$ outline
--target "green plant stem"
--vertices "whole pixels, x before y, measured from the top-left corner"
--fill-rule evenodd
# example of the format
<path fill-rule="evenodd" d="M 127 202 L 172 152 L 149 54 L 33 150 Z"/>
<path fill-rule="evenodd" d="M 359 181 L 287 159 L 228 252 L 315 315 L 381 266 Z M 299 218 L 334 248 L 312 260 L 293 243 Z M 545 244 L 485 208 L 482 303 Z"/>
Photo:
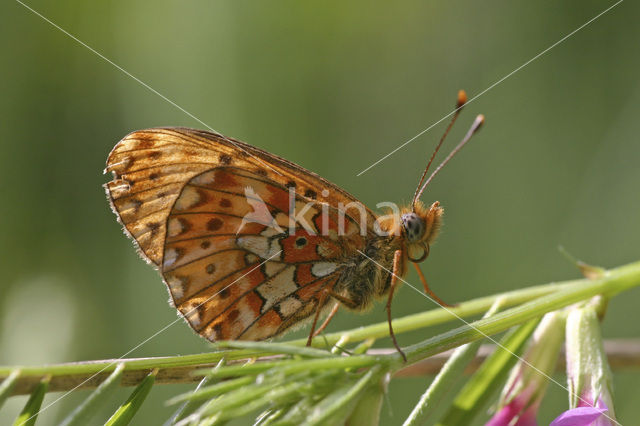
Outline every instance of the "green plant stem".
<path fill-rule="evenodd" d="M 193 375 L 195 369 L 214 365 L 222 359 L 233 360 L 278 354 L 274 347 L 274 353 L 256 349 L 247 349 L 176 356 L 129 359 L 116 359 L 38 366 L 0 366 L 0 379 L 7 377 L 20 368 L 20 375 L 11 391 L 13 395 L 28 394 L 38 385 L 40 378 L 47 374 L 53 375 L 48 391 L 64 391 L 75 388 L 95 388 L 110 375 L 119 363 L 125 363 L 126 367 L 122 379 L 122 386 L 135 386 L 143 380 L 151 369 L 158 368 L 159 372 L 155 383 L 180 383 L 197 381 L 201 378 Z M 497 298 L 503 298 L 505 306 L 511 306 L 559 290 L 582 280 L 536 286 L 480 298 L 461 303 L 452 311 L 463 318 L 486 311 Z M 392 323 L 397 334 L 446 322 L 457 318 L 443 309 L 438 308 L 433 310 L 400 318 Z M 343 332 L 327 334 L 325 339 L 315 340 L 314 344 L 319 347 L 336 344 L 344 334 L 343 342 L 353 342 L 388 336 L 388 324 L 384 322 Z M 287 342 L 288 344 L 303 346 L 306 342 L 306 338 Z"/>
<path fill-rule="evenodd" d="M 592 280 L 581 280 L 577 283 L 555 292 L 501 312 L 489 318 L 481 319 L 449 331 L 404 349 L 409 362 L 419 360 L 472 341 L 499 333 L 519 324 L 582 300 L 586 300 L 600 294 L 610 297 L 635 286 L 640 286 L 640 261 L 611 270 L 600 279 Z M 394 354 L 397 366 L 401 366 L 401 358 L 399 354 Z"/>
<path fill-rule="evenodd" d="M 640 261 L 607 271 L 602 277 L 596 280 L 581 279 L 532 287 L 480 298 L 461 303 L 454 308 L 441 308 L 393 320 L 393 326 L 397 334 L 483 313 L 500 297 L 505 306 L 520 305 L 504 311 L 491 318 L 474 322 L 472 327 L 465 325 L 407 348 L 407 354 L 413 362 L 489 335 L 497 333 L 553 310 L 601 294 L 609 297 L 634 286 L 640 285 Z M 49 391 L 68 390 L 80 385 L 85 388 L 98 386 L 123 361 L 126 365 L 121 384 L 128 386 L 139 384 L 151 369 L 158 368 L 157 383 L 193 382 L 202 378 L 192 375 L 197 368 L 212 367 L 222 358 L 233 360 L 274 354 L 248 349 L 168 357 L 108 360 L 41 366 L 20 366 L 0 367 L 0 379 L 4 379 L 19 368 L 20 374 L 12 391 L 13 395 L 29 393 L 36 387 L 42 377 L 48 374 L 52 376 Z M 388 337 L 388 324 L 384 322 L 341 332 L 328 334 L 314 340 L 314 345 L 322 348 L 340 341 L 356 342 L 379 337 Z M 371 365 L 377 361 L 366 355 L 351 358 L 362 358 L 350 360 L 353 367 Z M 378 357 L 380 361 L 394 360 L 394 371 L 404 366 L 400 359 L 391 355 L 390 359 Z M 304 345 L 306 338 L 287 342 L 291 345 Z"/>
<path fill-rule="evenodd" d="M 493 304 L 497 299 L 501 299 L 504 307 L 514 306 L 570 287 L 586 280 L 582 279 L 540 285 L 479 298 L 459 303 L 455 307 L 445 308 L 438 308 L 392 320 L 394 332 L 398 334 L 441 324 L 476 315 L 484 314 Z M 334 345 L 341 339 L 347 342 L 355 342 L 373 338 L 383 338 L 389 336 L 389 327 L 387 321 L 346 331 L 330 333 L 317 337 L 313 340 L 312 347 L 326 347 L 327 344 Z M 306 338 L 286 342 L 290 344 L 299 345 L 306 344 Z M 637 267 L 640 276 L 640 261 Z"/>
<path fill-rule="evenodd" d="M 163 369 L 217 363 L 223 356 L 228 360 L 244 359 L 253 357 L 277 354 L 277 352 L 269 353 L 247 349 L 228 352 L 215 352 L 176 356 L 127 359 L 114 359 L 40 366 L 0 366 L 0 378 L 8 377 L 18 367 L 21 371 L 20 377 L 40 377 L 46 374 L 56 376 L 104 373 L 108 376 L 121 362 L 126 364 L 125 372 L 136 370 L 148 371 L 154 368 Z M 483 297 L 461 303 L 450 311 L 461 317 L 468 317 L 485 312 L 497 298 L 503 298 L 505 306 L 511 306 L 534 299 L 585 280 L 573 280 L 564 282 L 541 285 Z M 397 334 L 447 322 L 457 318 L 440 307 L 429 311 L 393 320 L 394 330 Z M 388 337 L 388 323 L 382 322 L 373 325 L 324 335 L 327 340 L 316 338 L 313 344 L 318 347 L 325 347 L 327 342 L 331 345 L 337 343 L 341 336 L 348 336 L 350 343 L 378 337 Z M 285 343 L 293 345 L 304 345 L 307 339 L 299 339 Z M 62 390 L 55 387 L 52 382 L 51 390 Z"/>

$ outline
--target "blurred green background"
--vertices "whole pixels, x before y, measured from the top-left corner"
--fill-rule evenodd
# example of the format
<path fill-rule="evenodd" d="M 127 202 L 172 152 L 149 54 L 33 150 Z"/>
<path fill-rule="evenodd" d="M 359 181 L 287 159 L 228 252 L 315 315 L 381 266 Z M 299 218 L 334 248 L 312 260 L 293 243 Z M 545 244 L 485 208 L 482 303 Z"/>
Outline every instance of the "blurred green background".
<path fill-rule="evenodd" d="M 460 87 L 473 97 L 614 3 L 606 1 L 474 2 L 247 2 L 117 1 L 103 2 L 30 0 L 30 6 L 215 129 L 292 160 L 342 186 L 372 207 L 381 201 L 407 202 L 445 122 L 357 178 L 356 174 L 451 111 Z M 107 154 L 118 140 L 132 130 L 155 126 L 203 126 L 15 1 L 0 4 L 0 262 L 0 364 L 32 364 L 118 357 L 176 318 L 158 274 L 140 260 L 109 209 L 101 185 L 110 178 L 102 174 Z M 579 275 L 558 252 L 559 243 L 582 260 L 609 267 L 640 259 L 640 221 L 640 119 L 639 4 L 627 0 L 468 105 L 444 150 L 450 149 L 478 113 L 486 114 L 487 124 L 474 141 L 436 179 L 423 197 L 426 202 L 440 200 L 446 210 L 445 230 L 423 267 L 434 290 L 447 301 L 457 301 Z M 133 356 L 188 354 L 209 349 L 182 321 L 129 354 Z M 639 291 L 633 291 L 612 301 L 603 329 L 607 338 L 640 336 Z M 400 424 L 430 379 L 394 380 L 384 409 L 383 424 Z M 640 418 L 639 372 L 616 373 L 616 409 L 620 422 L 630 424 Z M 156 387 L 134 423 L 159 424 L 173 411 L 162 402 L 183 387 Z M 395 296 L 393 310 L 396 317 L 433 308 L 433 304 L 405 287 Z M 539 419 L 543 425 L 566 408 L 566 391 L 552 384 Z M 385 320 L 380 305 L 362 317 L 342 311 L 330 327 L 334 330 Z M 42 425 L 58 421 L 84 395 L 72 395 L 41 414 Z M 25 401 L 16 397 L 0 413 L 0 424 L 7 424 Z M 403 345 L 428 337 L 423 333 L 399 336 Z M 44 404 L 60 396 L 52 393 Z"/>

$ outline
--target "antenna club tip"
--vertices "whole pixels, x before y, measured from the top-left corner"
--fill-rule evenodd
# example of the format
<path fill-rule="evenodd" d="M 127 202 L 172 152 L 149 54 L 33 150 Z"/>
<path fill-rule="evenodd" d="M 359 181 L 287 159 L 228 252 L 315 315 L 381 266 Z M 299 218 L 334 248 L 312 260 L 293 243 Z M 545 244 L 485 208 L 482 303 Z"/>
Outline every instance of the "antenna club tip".
<path fill-rule="evenodd" d="M 471 133 L 474 134 L 481 128 L 484 123 L 484 114 L 478 114 L 478 115 L 471 126 Z"/>
<path fill-rule="evenodd" d="M 465 91 L 463 90 L 459 90 L 458 94 L 457 103 L 457 107 L 459 108 L 466 104 L 467 102 L 467 95 Z"/>

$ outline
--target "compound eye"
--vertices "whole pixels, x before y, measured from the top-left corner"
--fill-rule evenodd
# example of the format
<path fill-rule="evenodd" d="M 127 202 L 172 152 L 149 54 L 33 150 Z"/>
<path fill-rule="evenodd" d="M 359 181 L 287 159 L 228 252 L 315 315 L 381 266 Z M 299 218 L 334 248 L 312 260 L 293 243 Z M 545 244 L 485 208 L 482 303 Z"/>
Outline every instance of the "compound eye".
<path fill-rule="evenodd" d="M 424 233 L 425 229 L 424 221 L 420 217 L 414 213 L 409 213 L 402 216 L 403 227 L 407 238 L 410 243 L 414 243 L 420 241 Z"/>

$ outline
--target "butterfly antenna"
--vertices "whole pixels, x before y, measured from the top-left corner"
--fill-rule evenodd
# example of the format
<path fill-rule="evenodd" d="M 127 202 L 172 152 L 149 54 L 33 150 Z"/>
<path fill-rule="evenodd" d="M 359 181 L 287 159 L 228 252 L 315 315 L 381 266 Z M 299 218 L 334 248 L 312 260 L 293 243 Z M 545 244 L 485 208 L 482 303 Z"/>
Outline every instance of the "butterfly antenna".
<path fill-rule="evenodd" d="M 415 197 L 414 201 L 419 198 L 424 190 L 430 182 L 445 165 L 462 149 L 476 132 L 480 129 L 484 122 L 484 115 L 480 114 L 476 118 L 473 123 L 464 137 L 461 141 L 442 162 L 433 172 L 420 189 Z"/>
<path fill-rule="evenodd" d="M 415 210 L 415 204 L 417 200 L 422 192 L 421 188 L 428 171 L 436 155 L 443 143 L 449 132 L 459 115 L 463 107 L 467 101 L 467 96 L 465 90 L 459 90 L 456 107 L 454 114 L 449 124 L 432 154 L 430 159 L 421 177 L 416 189 L 412 202 L 412 210 Z"/>

